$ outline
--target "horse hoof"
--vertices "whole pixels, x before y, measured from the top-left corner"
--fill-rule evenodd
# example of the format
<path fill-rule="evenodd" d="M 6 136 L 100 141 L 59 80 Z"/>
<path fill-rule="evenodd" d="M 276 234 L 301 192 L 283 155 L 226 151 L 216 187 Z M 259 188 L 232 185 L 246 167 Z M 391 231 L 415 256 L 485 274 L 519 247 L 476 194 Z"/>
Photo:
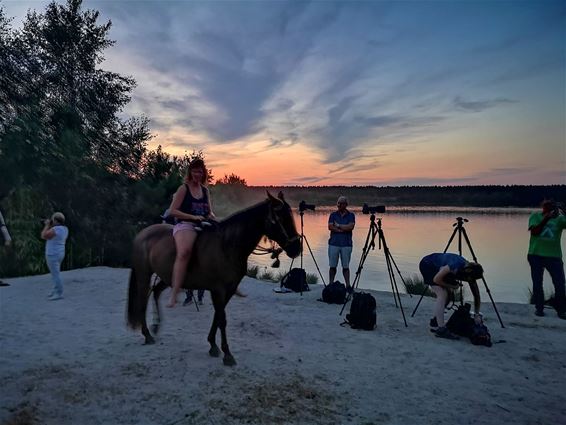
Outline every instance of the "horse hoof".
<path fill-rule="evenodd" d="M 216 346 L 212 346 L 209 351 L 209 355 L 213 357 L 219 357 L 220 355 L 220 351 L 218 347 Z"/>
<path fill-rule="evenodd" d="M 151 330 L 153 334 L 157 334 L 159 331 L 160 326 L 156 324 L 155 324 L 151 326 Z"/>
<path fill-rule="evenodd" d="M 235 366 L 236 364 L 236 362 L 233 356 L 229 355 L 231 356 L 225 356 L 223 359 L 223 361 L 224 365 L 229 366 Z"/>
<path fill-rule="evenodd" d="M 151 345 L 155 344 L 155 341 L 153 337 L 146 337 L 144 345 Z"/>

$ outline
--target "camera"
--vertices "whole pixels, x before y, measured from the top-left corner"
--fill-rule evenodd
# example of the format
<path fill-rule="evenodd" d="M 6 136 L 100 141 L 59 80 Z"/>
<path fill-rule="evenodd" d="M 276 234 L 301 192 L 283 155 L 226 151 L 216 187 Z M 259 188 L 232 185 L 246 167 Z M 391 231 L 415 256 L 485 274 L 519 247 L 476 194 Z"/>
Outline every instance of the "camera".
<path fill-rule="evenodd" d="M 563 203 L 559 202 L 549 201 L 545 201 L 546 207 L 552 218 L 555 218 L 562 214 L 566 215 L 566 208 Z"/>
<path fill-rule="evenodd" d="M 302 212 L 306 210 L 310 210 L 314 211 L 316 207 L 314 204 L 307 204 L 303 199 L 299 204 L 299 211 Z"/>
<path fill-rule="evenodd" d="M 369 207 L 367 203 L 364 203 L 362 209 L 362 213 L 365 214 L 385 213 L 385 206 L 370 206 Z"/>
<path fill-rule="evenodd" d="M 46 224 L 47 223 L 52 224 L 51 219 L 47 218 L 40 218 L 39 221 L 42 226 L 45 226 Z"/>

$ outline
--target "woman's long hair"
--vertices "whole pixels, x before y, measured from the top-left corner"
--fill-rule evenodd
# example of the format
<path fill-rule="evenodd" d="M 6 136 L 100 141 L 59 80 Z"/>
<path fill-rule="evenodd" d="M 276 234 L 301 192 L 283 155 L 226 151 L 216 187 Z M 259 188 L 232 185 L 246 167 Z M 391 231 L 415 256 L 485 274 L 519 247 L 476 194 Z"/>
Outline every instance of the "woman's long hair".
<path fill-rule="evenodd" d="M 206 185 L 208 181 L 208 171 L 203 160 L 201 159 L 196 159 L 192 161 L 191 161 L 187 169 L 187 172 L 184 179 L 187 184 L 192 181 L 192 178 L 191 171 L 199 168 L 203 170 L 203 175 L 202 180 L 199 184 Z"/>

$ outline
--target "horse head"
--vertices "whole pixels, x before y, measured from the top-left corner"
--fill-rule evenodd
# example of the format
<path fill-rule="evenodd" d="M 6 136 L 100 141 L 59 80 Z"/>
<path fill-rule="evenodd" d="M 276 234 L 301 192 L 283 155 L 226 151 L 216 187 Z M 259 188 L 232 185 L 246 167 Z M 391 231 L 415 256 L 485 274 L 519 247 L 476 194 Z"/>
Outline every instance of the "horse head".
<path fill-rule="evenodd" d="M 266 236 L 277 242 L 289 257 L 294 258 L 300 254 L 301 249 L 300 236 L 297 232 L 291 208 L 284 198 L 282 192 L 279 193 L 277 198 L 273 197 L 269 192 L 267 192 L 269 204 L 268 206 L 269 210 L 266 222 Z"/>

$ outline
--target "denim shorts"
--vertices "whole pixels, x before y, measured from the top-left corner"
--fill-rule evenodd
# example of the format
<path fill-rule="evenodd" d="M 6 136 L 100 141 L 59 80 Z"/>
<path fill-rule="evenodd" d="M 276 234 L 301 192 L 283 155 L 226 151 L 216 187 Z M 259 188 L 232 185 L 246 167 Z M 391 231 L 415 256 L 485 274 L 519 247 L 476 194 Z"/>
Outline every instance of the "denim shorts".
<path fill-rule="evenodd" d="M 419 269 L 423 277 L 424 283 L 427 285 L 434 286 L 436 285 L 433 280 L 439 270 L 434 264 L 426 260 L 421 260 L 419 265 Z"/>
<path fill-rule="evenodd" d="M 348 269 L 352 251 L 352 246 L 339 246 L 329 245 L 328 247 L 329 267 L 336 268 L 338 264 L 338 260 L 340 256 L 342 268 Z"/>

